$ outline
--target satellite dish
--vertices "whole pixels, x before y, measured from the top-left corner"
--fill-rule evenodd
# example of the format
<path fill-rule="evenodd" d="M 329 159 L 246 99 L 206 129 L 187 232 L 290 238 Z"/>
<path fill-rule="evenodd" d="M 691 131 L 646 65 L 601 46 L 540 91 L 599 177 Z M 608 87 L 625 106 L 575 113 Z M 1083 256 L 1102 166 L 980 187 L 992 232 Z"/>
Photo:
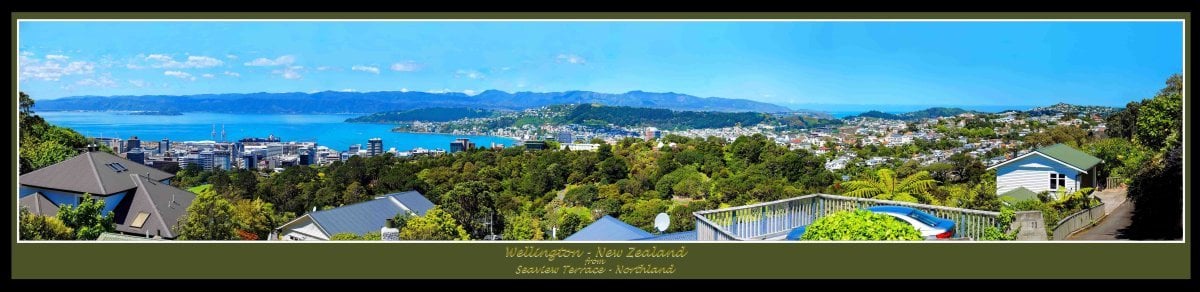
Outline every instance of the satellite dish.
<path fill-rule="evenodd" d="M 655 228 L 662 232 L 668 229 L 670 224 L 670 219 L 668 213 L 659 213 L 656 217 L 654 223 Z"/>

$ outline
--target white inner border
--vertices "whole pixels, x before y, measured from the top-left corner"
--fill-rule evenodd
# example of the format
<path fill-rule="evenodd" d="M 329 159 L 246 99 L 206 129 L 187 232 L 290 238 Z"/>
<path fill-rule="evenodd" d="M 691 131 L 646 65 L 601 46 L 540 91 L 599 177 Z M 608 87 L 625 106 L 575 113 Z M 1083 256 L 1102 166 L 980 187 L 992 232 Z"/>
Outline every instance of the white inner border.
<path fill-rule="evenodd" d="M 1187 24 L 1185 19 L 17 19 L 16 47 L 12 52 L 19 55 L 20 41 L 20 23 L 25 22 L 1179 22 L 1181 26 L 1182 54 L 1183 100 L 1182 126 L 1183 130 L 1183 177 L 1187 178 L 1188 165 L 1187 160 L 1187 103 Z M 1188 220 L 1186 212 L 1188 183 L 1184 180 L 1182 239 L 1173 241 L 1134 241 L 1130 240 L 1078 241 L 1053 240 L 1039 241 L 937 241 L 933 242 L 919 241 L 915 242 L 903 241 L 814 241 L 801 243 L 834 244 L 850 243 L 861 244 L 896 243 L 911 244 L 1018 244 L 1035 243 L 1039 244 L 1104 243 L 1185 243 L 1188 238 L 1187 224 Z M 713 243 L 735 244 L 758 243 L 795 244 L 789 241 L 572 241 L 493 241 L 473 240 L 469 243 L 481 243 L 509 244 L 520 243 L 562 243 L 566 244 L 583 243 L 649 244 L 680 243 L 708 244 Z M 17 244 L 30 243 L 65 243 L 69 244 L 90 243 L 198 243 L 249 244 L 272 243 L 293 244 L 305 241 L 268 241 L 264 240 L 252 241 L 235 240 L 229 241 L 205 240 L 171 241 L 63 241 L 59 240 L 45 241 L 19 240 L 19 224 L 16 225 Z M 373 241 L 344 241 L 343 243 L 455 243 L 450 241 L 401 241 L 395 242 Z M 19 198 L 14 197 L 15 217 L 13 222 L 19 222 Z M 13 161 L 19 161 L 19 150 L 13 153 Z M 12 143 L 12 149 L 18 149 L 19 138 Z M 13 167 L 13 173 L 19 173 L 19 163 Z M 13 193 L 19 193 L 19 180 L 15 188 Z M 14 73 L 19 75 L 19 63 Z M 17 81 L 17 91 L 20 92 L 20 82 Z M 326 241 L 315 241 L 312 243 L 331 243 Z M 14 106 L 19 101 L 14 99 Z"/>

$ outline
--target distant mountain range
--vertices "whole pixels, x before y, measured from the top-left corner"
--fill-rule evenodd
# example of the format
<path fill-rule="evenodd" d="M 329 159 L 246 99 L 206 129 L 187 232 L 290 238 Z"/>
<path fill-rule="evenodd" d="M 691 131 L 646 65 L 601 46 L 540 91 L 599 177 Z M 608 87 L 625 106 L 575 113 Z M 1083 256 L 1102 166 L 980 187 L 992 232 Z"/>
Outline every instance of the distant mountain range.
<path fill-rule="evenodd" d="M 845 117 L 848 118 L 863 117 L 898 120 L 913 120 L 929 118 L 946 117 L 954 116 L 965 113 L 981 114 L 985 112 L 957 108 L 933 107 L 928 109 L 898 114 L 887 113 L 875 110 L 865 112 L 858 115 Z M 1063 103 L 1059 103 L 1054 105 L 1043 107 L 1035 107 L 1027 111 L 1011 110 L 1006 110 L 1002 112 L 1023 112 L 1031 116 L 1050 115 L 1061 113 L 1080 114 L 1096 114 L 1104 116 L 1120 111 L 1122 108 L 1103 106 L 1097 106 L 1075 105 Z"/>
<path fill-rule="evenodd" d="M 401 92 L 344 92 L 328 91 L 312 93 L 272 93 L 210 94 L 175 96 L 165 95 L 127 96 L 82 96 L 36 101 L 35 110 L 51 111 L 70 110 L 92 110 L 208 112 L 250 114 L 318 114 L 341 113 L 369 113 L 439 107 L 446 108 L 468 108 L 498 110 L 516 110 L 558 104 L 601 104 L 611 106 L 623 106 L 668 109 L 682 111 L 757 112 L 769 113 L 793 111 L 782 106 L 749 100 L 712 97 L 705 98 L 676 93 L 659 93 L 636 91 L 614 94 L 585 91 L 550 92 L 541 93 L 529 92 L 510 93 L 497 90 L 489 90 L 473 96 L 457 93 Z"/>

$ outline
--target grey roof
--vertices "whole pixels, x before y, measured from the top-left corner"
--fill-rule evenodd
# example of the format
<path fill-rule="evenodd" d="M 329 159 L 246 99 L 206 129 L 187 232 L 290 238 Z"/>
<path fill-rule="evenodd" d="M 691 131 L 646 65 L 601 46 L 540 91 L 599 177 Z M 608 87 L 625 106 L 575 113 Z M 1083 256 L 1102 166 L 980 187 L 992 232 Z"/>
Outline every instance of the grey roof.
<path fill-rule="evenodd" d="M 434 208 L 434 204 L 420 193 L 416 191 L 410 191 L 406 192 L 389 194 L 385 196 L 393 197 L 410 210 L 420 216 L 423 216 L 430 209 Z"/>
<path fill-rule="evenodd" d="M 103 233 L 95 240 L 100 241 L 145 241 L 164 240 L 162 239 L 153 237 L 149 238 L 142 236 L 135 236 L 116 233 Z"/>
<path fill-rule="evenodd" d="M 196 194 L 156 181 L 147 179 L 139 174 L 130 174 L 126 178 L 136 185 L 137 191 L 123 199 L 114 210 L 114 223 L 118 231 L 135 234 L 147 234 L 169 238 L 174 238 L 178 235 L 173 229 L 184 216 L 190 204 L 194 201 Z M 149 217 L 140 229 L 130 226 L 140 212 L 149 213 Z"/>
<path fill-rule="evenodd" d="M 433 208 L 433 203 L 415 191 L 390 194 L 377 199 L 344 206 L 328 210 L 319 211 L 308 214 L 329 236 L 340 233 L 348 232 L 360 235 L 373 231 L 379 231 L 384 225 L 387 220 L 402 212 L 407 208 L 417 214 L 424 215 L 429 209 Z"/>
<path fill-rule="evenodd" d="M 608 215 L 606 215 L 564 239 L 568 241 L 622 241 L 639 239 L 653 237 L 653 234 L 631 225 Z"/>
<path fill-rule="evenodd" d="M 56 205 L 41 193 L 35 193 L 19 198 L 19 206 L 23 207 L 27 207 L 30 212 L 37 215 L 48 216 L 56 216 L 59 209 L 57 205 Z"/>
<path fill-rule="evenodd" d="M 131 189 L 137 186 L 128 178 L 130 174 L 148 175 L 152 180 L 159 181 L 173 177 L 175 175 L 104 152 L 86 152 L 74 157 L 20 176 L 18 182 L 23 185 L 81 193 L 89 193 L 95 195 L 109 195 Z M 119 163 L 125 170 L 119 172 L 109 167 L 113 163 Z"/>

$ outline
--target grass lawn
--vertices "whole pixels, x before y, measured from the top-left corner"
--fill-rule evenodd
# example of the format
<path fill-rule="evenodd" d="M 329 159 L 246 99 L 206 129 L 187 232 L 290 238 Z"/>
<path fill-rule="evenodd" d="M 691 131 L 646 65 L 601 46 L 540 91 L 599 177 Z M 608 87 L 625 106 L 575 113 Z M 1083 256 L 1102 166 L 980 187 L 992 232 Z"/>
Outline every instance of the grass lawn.
<path fill-rule="evenodd" d="M 210 184 L 203 184 L 205 185 L 201 185 L 187 189 L 189 191 L 198 194 L 207 190 L 211 189 L 212 185 Z"/>

